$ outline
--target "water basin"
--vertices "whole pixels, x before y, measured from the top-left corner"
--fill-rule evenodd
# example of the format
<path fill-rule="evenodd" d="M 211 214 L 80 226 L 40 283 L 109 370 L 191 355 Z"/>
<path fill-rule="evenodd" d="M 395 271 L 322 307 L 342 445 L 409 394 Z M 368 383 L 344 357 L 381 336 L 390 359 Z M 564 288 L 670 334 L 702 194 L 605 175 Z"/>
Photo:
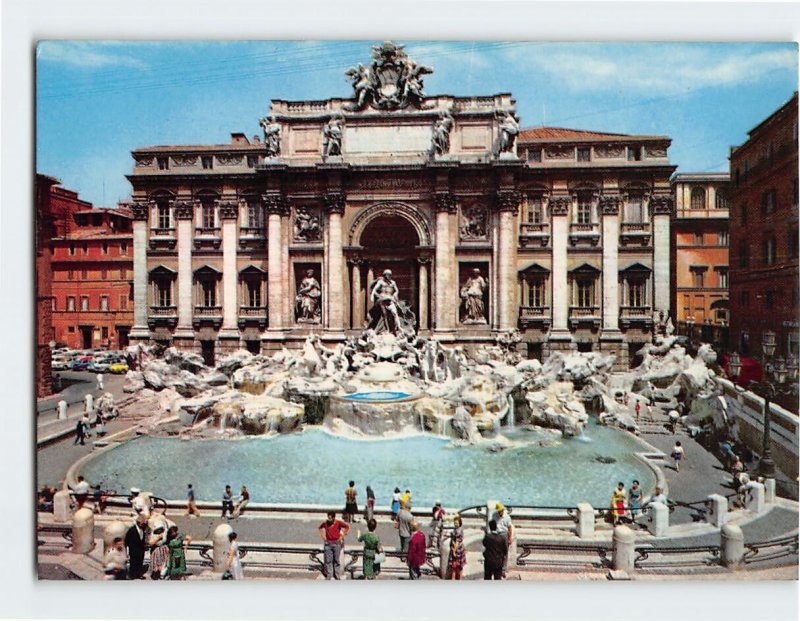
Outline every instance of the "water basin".
<path fill-rule="evenodd" d="M 371 402 L 381 402 L 396 401 L 406 399 L 411 396 L 410 393 L 394 391 L 370 391 L 368 392 L 361 392 L 345 395 L 341 395 L 340 398 L 347 400 Z"/>
<path fill-rule="evenodd" d="M 363 503 L 365 485 L 372 485 L 379 505 L 388 505 L 394 486 L 411 489 L 416 507 L 430 507 L 436 499 L 453 508 L 481 504 L 492 497 L 510 504 L 572 506 L 583 500 L 598 506 L 609 506 L 611 490 L 622 480 L 627 487 L 637 478 L 648 493 L 656 485 L 653 471 L 632 453 L 644 450 L 634 437 L 612 428 L 590 424 L 583 439 L 564 439 L 559 446 L 539 446 L 539 440 L 550 436 L 518 430 L 505 434 L 519 443 L 515 447 L 493 453 L 484 446 L 454 446 L 445 438 L 423 434 L 390 440 L 355 440 L 331 435 L 318 428 L 309 428 L 300 433 L 235 440 L 185 440 L 144 436 L 101 453 L 86 463 L 81 472 L 89 481 L 120 492 L 136 485 L 168 499 L 184 499 L 187 482 L 194 485 L 198 499 L 218 501 L 226 484 L 237 490 L 242 483 L 248 486 L 253 502 L 274 503 L 344 504 L 344 490 L 349 480 L 355 480 L 359 493 L 359 506 Z M 597 456 L 611 457 L 614 463 L 598 463 Z"/>

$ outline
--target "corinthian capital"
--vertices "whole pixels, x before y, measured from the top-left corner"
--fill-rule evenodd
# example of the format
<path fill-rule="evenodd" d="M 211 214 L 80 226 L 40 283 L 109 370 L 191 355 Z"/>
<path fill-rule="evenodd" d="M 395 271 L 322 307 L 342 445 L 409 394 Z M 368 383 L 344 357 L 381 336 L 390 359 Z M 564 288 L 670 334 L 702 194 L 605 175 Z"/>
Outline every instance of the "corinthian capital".
<path fill-rule="evenodd" d="M 343 192 L 327 192 L 323 198 L 326 210 L 330 214 L 343 214 L 344 212 L 346 198 Z"/>
<path fill-rule="evenodd" d="M 226 200 L 224 201 L 220 201 L 219 206 L 219 216 L 221 220 L 237 219 L 239 210 L 239 203 L 234 200 Z"/>
<path fill-rule="evenodd" d="M 516 215 L 518 211 L 522 196 L 520 191 L 516 190 L 499 190 L 496 195 L 497 207 L 500 212 L 509 212 Z"/>
<path fill-rule="evenodd" d="M 662 196 L 654 196 L 650 199 L 650 203 L 653 215 L 671 215 L 673 210 L 673 204 L 674 202 L 672 196 L 668 195 L 664 195 Z"/>
<path fill-rule="evenodd" d="M 568 215 L 570 205 L 572 202 L 571 197 L 561 196 L 550 198 L 549 203 L 552 216 L 564 216 Z"/>
<path fill-rule="evenodd" d="M 457 204 L 454 196 L 448 192 L 436 192 L 434 198 L 434 205 L 437 212 L 455 213 Z"/>
<path fill-rule="evenodd" d="M 135 202 L 131 204 L 131 208 L 133 220 L 146 221 L 148 217 L 150 207 L 150 203 Z"/>
<path fill-rule="evenodd" d="M 599 199 L 599 204 L 602 215 L 618 215 L 622 199 L 620 195 L 602 195 Z"/>
<path fill-rule="evenodd" d="M 265 209 L 268 214 L 287 215 L 288 211 L 286 200 L 279 192 L 271 192 L 262 196 Z"/>

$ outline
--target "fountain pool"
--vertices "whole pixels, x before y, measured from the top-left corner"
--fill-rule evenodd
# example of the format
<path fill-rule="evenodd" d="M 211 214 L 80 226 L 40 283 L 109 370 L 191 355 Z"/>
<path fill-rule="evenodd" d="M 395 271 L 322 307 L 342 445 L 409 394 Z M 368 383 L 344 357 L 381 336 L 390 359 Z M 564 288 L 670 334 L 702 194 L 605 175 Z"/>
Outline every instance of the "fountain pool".
<path fill-rule="evenodd" d="M 411 393 L 395 391 L 370 391 L 337 396 L 341 399 L 355 401 L 376 402 L 398 401 L 405 400 L 412 396 Z"/>
<path fill-rule="evenodd" d="M 496 452 L 488 451 L 485 446 L 452 446 L 447 439 L 431 435 L 419 435 L 390 440 L 356 440 L 333 436 L 317 428 L 307 428 L 303 432 L 267 437 L 254 437 L 237 440 L 187 440 L 143 436 L 100 453 L 86 462 L 81 472 L 90 482 L 123 492 L 136 485 L 168 499 L 183 499 L 187 482 L 194 485 L 198 499 L 218 501 L 225 485 L 248 485 L 253 502 L 344 505 L 343 494 L 349 480 L 356 480 L 361 506 L 367 483 L 375 490 L 378 505 L 388 505 L 395 487 L 412 490 L 415 507 L 430 507 L 437 498 L 449 507 L 467 507 L 494 498 L 510 504 L 568 506 L 587 500 L 595 506 L 609 506 L 611 491 L 620 480 L 628 486 L 637 478 L 648 493 L 655 485 L 655 473 L 633 454 L 644 450 L 637 439 L 617 429 L 591 424 L 582 438 L 566 439 L 558 446 L 540 446 L 538 442 L 553 435 L 517 430 L 504 434 L 516 443 L 510 448 Z M 612 457 L 615 463 L 598 463 L 597 456 Z"/>

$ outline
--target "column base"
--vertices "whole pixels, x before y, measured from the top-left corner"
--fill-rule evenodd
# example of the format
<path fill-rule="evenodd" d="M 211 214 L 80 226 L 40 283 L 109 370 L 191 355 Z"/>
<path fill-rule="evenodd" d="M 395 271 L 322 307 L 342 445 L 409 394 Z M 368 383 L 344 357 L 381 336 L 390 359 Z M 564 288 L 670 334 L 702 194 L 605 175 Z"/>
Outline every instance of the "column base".
<path fill-rule="evenodd" d="M 617 330 L 603 330 L 598 340 L 599 352 L 605 355 L 615 355 L 615 361 L 612 370 L 619 371 L 628 371 L 628 345 L 621 331 Z"/>
<path fill-rule="evenodd" d="M 221 329 L 217 337 L 217 342 L 216 349 L 218 354 L 223 355 L 229 354 L 234 352 L 241 348 L 241 336 L 238 329 Z"/>
<path fill-rule="evenodd" d="M 320 336 L 321 341 L 343 341 L 346 337 L 344 330 L 340 329 L 325 329 Z"/>
<path fill-rule="evenodd" d="M 150 340 L 151 336 L 150 329 L 146 326 L 138 326 L 134 325 L 131 329 L 128 336 L 129 339 L 132 343 L 147 342 Z"/>
<path fill-rule="evenodd" d="M 569 330 L 562 330 L 552 329 L 543 344 L 542 351 L 542 355 L 545 360 L 554 352 L 563 352 L 567 353 L 575 351 L 577 347 L 572 334 Z"/>

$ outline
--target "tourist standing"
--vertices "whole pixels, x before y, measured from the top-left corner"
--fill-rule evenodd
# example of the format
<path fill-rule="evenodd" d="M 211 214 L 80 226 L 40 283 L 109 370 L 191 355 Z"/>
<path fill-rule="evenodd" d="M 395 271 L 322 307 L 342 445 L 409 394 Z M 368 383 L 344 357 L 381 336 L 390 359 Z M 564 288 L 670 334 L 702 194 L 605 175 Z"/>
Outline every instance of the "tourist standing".
<path fill-rule="evenodd" d="M 612 492 L 611 499 L 611 503 L 613 519 L 613 524 L 616 525 L 621 523 L 625 513 L 625 507 L 626 495 L 623 482 L 619 482 L 616 489 Z"/>
<path fill-rule="evenodd" d="M 425 564 L 426 558 L 426 540 L 417 520 L 412 520 L 410 524 L 411 537 L 408 543 L 408 549 L 407 562 L 409 569 L 409 577 L 413 580 L 419 579 L 421 575 L 421 567 Z"/>
<path fill-rule="evenodd" d="M 125 537 L 125 545 L 129 560 L 129 579 L 138 579 L 143 578 L 143 570 L 146 541 L 146 530 L 147 518 L 141 514 L 136 517 L 134 524 L 128 530 Z"/>
<path fill-rule="evenodd" d="M 96 416 L 95 423 L 95 432 L 98 438 L 105 435 L 104 419 L 101 412 L 98 411 Z"/>
<path fill-rule="evenodd" d="M 668 416 L 669 421 L 668 428 L 674 436 L 675 432 L 676 434 L 677 425 L 680 418 L 680 413 L 674 409 L 669 411 Z"/>
<path fill-rule="evenodd" d="M 225 567 L 232 580 L 241 580 L 244 578 L 243 569 L 239 552 L 239 546 L 237 540 L 238 536 L 236 532 L 232 532 L 228 534 L 229 544 L 229 549 L 227 554 Z"/>
<path fill-rule="evenodd" d="M 343 520 L 348 523 L 355 521 L 355 516 L 358 512 L 357 501 L 356 503 L 357 493 L 354 481 L 349 481 L 349 486 L 345 491 L 345 506 L 342 515 Z"/>
<path fill-rule="evenodd" d="M 116 493 L 112 490 L 102 490 L 100 484 L 94 486 L 93 497 L 93 501 L 94 505 L 93 512 L 97 514 L 103 514 L 106 508 L 108 496 Z"/>
<path fill-rule="evenodd" d="M 84 426 L 84 422 L 82 416 L 76 424 L 75 430 L 76 436 L 73 444 L 76 445 L 80 443 L 81 445 L 85 445 L 85 434 L 86 430 Z"/>
<path fill-rule="evenodd" d="M 338 580 L 340 572 L 340 557 L 344 542 L 344 539 L 350 528 L 349 524 L 335 518 L 335 512 L 331 511 L 327 513 L 327 521 L 321 523 L 318 530 L 321 538 L 324 543 L 324 552 L 325 574 L 326 580 L 334 579 Z"/>
<path fill-rule="evenodd" d="M 375 497 L 374 492 L 370 485 L 366 485 L 366 502 L 364 518 L 368 521 L 374 518 Z"/>
<path fill-rule="evenodd" d="M 392 499 L 391 507 L 392 517 L 393 522 L 397 519 L 397 515 L 400 509 L 400 505 L 401 495 L 400 488 L 396 487 L 393 494 Z"/>
<path fill-rule="evenodd" d="M 732 474 L 733 480 L 732 480 L 734 487 L 738 487 L 741 477 L 745 470 L 744 465 L 740 458 L 734 454 L 733 462 L 730 468 Z"/>
<path fill-rule="evenodd" d="M 88 413 L 84 413 L 81 419 L 83 426 L 83 433 L 85 438 L 91 438 L 91 426 L 89 418 Z M 83 444 L 83 442 L 80 443 Z"/>
<path fill-rule="evenodd" d="M 450 546 L 447 575 L 448 579 L 455 580 L 461 580 L 464 568 L 466 564 L 466 552 L 463 542 L 463 531 L 462 520 L 460 516 L 456 515 L 453 521 L 454 528 L 450 536 Z"/>
<path fill-rule="evenodd" d="M 103 391 L 104 389 L 104 377 L 102 373 L 98 373 L 96 377 L 97 387 L 98 391 Z"/>
<path fill-rule="evenodd" d="M 231 517 L 237 518 L 241 515 L 244 510 L 249 503 L 250 495 L 245 485 L 241 486 L 240 494 L 238 498 L 233 512 Z"/>
<path fill-rule="evenodd" d="M 488 530 L 483 539 L 484 553 L 484 580 L 501 580 L 504 576 L 504 567 L 507 561 L 508 551 L 508 539 L 498 532 L 498 525 L 493 519 L 488 522 Z"/>
<path fill-rule="evenodd" d="M 647 506 L 658 503 L 668 506 L 668 502 L 667 498 L 664 494 L 662 488 L 657 486 L 655 489 L 655 495 L 651 496 L 646 505 Z"/>
<path fill-rule="evenodd" d="M 72 490 L 73 490 L 74 496 L 78 509 L 82 509 L 88 497 L 90 489 L 89 483 L 85 481 L 84 476 L 78 475 L 78 481 Z"/>
<path fill-rule="evenodd" d="M 634 480 L 631 487 L 628 492 L 628 505 L 630 509 L 631 517 L 631 521 L 634 522 L 641 511 L 641 505 L 643 493 L 638 480 Z"/>
<path fill-rule="evenodd" d="M 103 560 L 104 570 L 107 580 L 123 580 L 127 579 L 127 556 L 125 552 L 123 538 L 117 536 L 113 541 L 112 545 L 106 553 Z"/>
<path fill-rule="evenodd" d="M 162 525 L 155 528 L 149 541 L 150 551 L 150 575 L 153 580 L 159 580 L 167 575 L 169 556 L 169 549 L 167 545 L 167 528 Z"/>
<path fill-rule="evenodd" d="M 221 517 L 225 518 L 227 514 L 228 517 L 232 516 L 234 508 L 233 505 L 233 498 L 230 485 L 226 485 L 223 493 L 222 500 L 222 512 Z"/>
<path fill-rule="evenodd" d="M 491 520 L 495 522 L 498 534 L 506 538 L 507 544 L 507 548 L 510 549 L 513 537 L 513 527 L 510 516 L 501 502 L 496 503 L 495 511 L 492 516 Z M 504 562 L 502 570 L 504 579 L 507 569 L 507 565 L 508 559 L 506 558 Z"/>
<path fill-rule="evenodd" d="M 410 510 L 412 506 L 411 501 L 411 497 L 412 495 L 409 489 L 406 489 L 404 493 L 401 498 L 401 504 L 405 504 L 406 507 Z"/>
<path fill-rule="evenodd" d="M 413 520 L 413 516 L 405 504 L 401 501 L 400 507 L 395 524 L 395 526 L 398 530 L 400 542 L 400 548 L 401 552 L 405 552 L 408 550 L 408 546 L 411 535 L 411 524 Z"/>
<path fill-rule="evenodd" d="M 671 455 L 673 459 L 674 468 L 676 472 L 680 472 L 680 463 L 686 458 L 685 451 L 680 441 L 676 441 L 675 445 L 673 448 Z"/>
<path fill-rule="evenodd" d="M 149 495 L 146 497 L 142 494 L 139 488 L 134 487 L 130 489 L 131 495 L 130 500 L 132 507 L 137 515 L 142 515 L 147 519 L 150 517 L 151 507 Z"/>
<path fill-rule="evenodd" d="M 379 538 L 375 533 L 377 522 L 371 517 L 367 522 L 368 532 L 363 534 L 359 531 L 357 531 L 358 542 L 363 542 L 363 573 L 365 579 L 370 580 L 375 579 L 375 557 L 381 552 L 381 546 Z M 380 566 L 378 564 L 378 572 Z"/>
<path fill-rule="evenodd" d="M 429 542 L 429 545 L 437 548 L 441 540 L 441 536 L 444 522 L 445 512 L 441 505 L 441 501 L 437 501 L 432 509 L 431 524 L 431 530 Z"/>
<path fill-rule="evenodd" d="M 187 508 L 185 516 L 194 517 L 199 517 L 200 513 L 197 507 L 195 498 L 195 494 L 192 484 L 187 484 Z"/>
<path fill-rule="evenodd" d="M 169 550 L 168 573 L 169 578 L 175 580 L 179 580 L 184 578 L 187 572 L 186 563 L 186 546 L 191 543 L 191 537 L 187 535 L 185 537 L 180 534 L 177 526 L 174 525 L 169 528 L 167 535 L 167 546 Z"/>

